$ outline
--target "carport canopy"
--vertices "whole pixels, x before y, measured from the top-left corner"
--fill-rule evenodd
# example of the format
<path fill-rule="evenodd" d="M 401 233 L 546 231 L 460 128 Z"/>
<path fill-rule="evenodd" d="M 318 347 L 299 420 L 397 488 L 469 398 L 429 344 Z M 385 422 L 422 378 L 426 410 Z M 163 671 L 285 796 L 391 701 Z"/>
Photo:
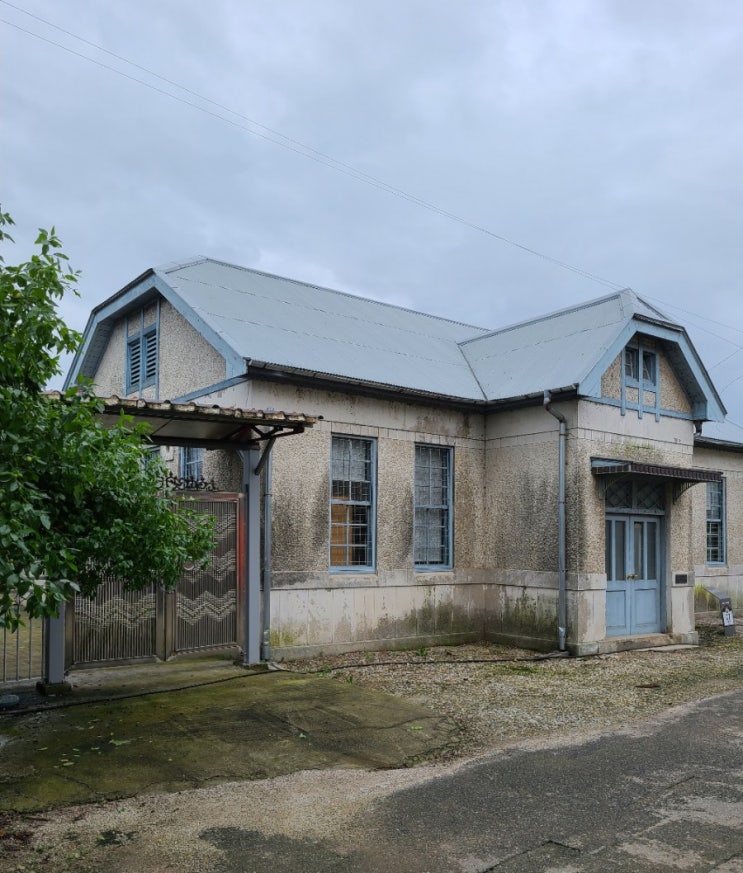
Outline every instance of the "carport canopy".
<path fill-rule="evenodd" d="M 157 446 L 195 447 L 238 451 L 243 462 L 243 488 L 245 492 L 247 508 L 245 577 L 243 581 L 245 593 L 243 659 L 246 664 L 260 661 L 261 620 L 260 611 L 260 473 L 269 456 L 275 440 L 281 437 L 301 434 L 321 419 L 303 414 L 189 403 L 122 398 L 113 396 L 96 398 L 102 406 L 100 417 L 105 426 L 112 426 L 124 415 L 150 425 L 149 440 Z M 44 685 L 53 686 L 64 684 L 65 621 L 64 612 L 60 611 L 59 617 L 48 620 L 46 649 L 44 663 Z M 52 401 L 64 402 L 65 394 L 54 391 L 45 394 Z"/>
<path fill-rule="evenodd" d="M 151 429 L 149 438 L 154 445 L 180 446 L 238 450 L 255 447 L 268 440 L 301 433 L 307 428 L 312 426 L 320 419 L 303 414 L 219 406 L 138 399 L 123 399 L 114 395 L 106 398 L 98 398 L 104 407 L 101 417 L 104 425 L 112 426 L 122 414 L 132 416 L 135 420 L 147 423 Z"/>

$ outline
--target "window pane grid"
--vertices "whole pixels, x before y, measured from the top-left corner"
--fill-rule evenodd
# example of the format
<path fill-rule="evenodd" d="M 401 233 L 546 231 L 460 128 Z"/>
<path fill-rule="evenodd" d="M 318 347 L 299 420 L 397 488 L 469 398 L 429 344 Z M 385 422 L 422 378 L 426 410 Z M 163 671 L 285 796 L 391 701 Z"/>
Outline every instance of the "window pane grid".
<path fill-rule="evenodd" d="M 418 445 L 415 453 L 414 500 L 414 563 L 418 566 L 451 566 L 450 492 L 451 450 L 447 448 Z"/>
<path fill-rule="evenodd" d="M 370 440 L 341 437 L 333 437 L 331 455 L 330 566 L 334 568 L 371 568 L 374 562 L 373 535 L 373 444 Z"/>
<path fill-rule="evenodd" d="M 707 563 L 725 563 L 724 510 L 724 501 L 723 482 L 707 482 L 706 521 L 706 531 Z"/>
<path fill-rule="evenodd" d="M 203 470 L 202 466 L 203 458 L 203 449 L 196 447 L 186 447 L 181 450 L 181 478 L 196 480 L 201 479 Z"/>

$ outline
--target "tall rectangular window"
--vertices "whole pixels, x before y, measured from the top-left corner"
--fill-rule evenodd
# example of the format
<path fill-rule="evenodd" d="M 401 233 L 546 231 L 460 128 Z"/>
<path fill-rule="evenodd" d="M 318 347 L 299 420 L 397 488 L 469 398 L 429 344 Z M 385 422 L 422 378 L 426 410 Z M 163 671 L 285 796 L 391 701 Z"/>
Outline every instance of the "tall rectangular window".
<path fill-rule="evenodd" d="M 415 445 L 414 516 L 414 562 L 416 567 L 444 569 L 451 567 L 452 512 L 451 461 L 453 452 L 450 448 L 426 445 Z"/>
<path fill-rule="evenodd" d="M 185 479 L 190 480 L 197 480 L 201 478 L 203 474 L 203 449 L 199 447 L 183 447 L 180 453 L 180 476 Z"/>
<path fill-rule="evenodd" d="M 157 331 L 156 324 L 141 332 L 129 337 L 127 344 L 126 377 L 126 393 L 140 390 L 155 383 L 157 375 L 158 356 L 157 351 Z"/>
<path fill-rule="evenodd" d="M 725 536 L 725 501 L 724 480 L 707 482 L 706 509 L 706 536 L 707 564 L 724 564 L 726 559 Z"/>
<path fill-rule="evenodd" d="M 330 568 L 336 570 L 369 570 L 374 568 L 375 474 L 375 441 L 367 439 L 332 436 L 331 465 L 330 548 Z"/>

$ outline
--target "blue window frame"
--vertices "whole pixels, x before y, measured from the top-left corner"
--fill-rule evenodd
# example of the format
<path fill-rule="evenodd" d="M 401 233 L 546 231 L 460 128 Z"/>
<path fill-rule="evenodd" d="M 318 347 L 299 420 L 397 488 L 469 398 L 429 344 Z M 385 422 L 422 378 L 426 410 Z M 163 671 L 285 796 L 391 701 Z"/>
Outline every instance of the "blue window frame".
<path fill-rule="evenodd" d="M 333 435 L 331 451 L 330 542 L 329 564 L 332 571 L 372 571 L 375 563 L 376 444 L 374 440 Z"/>
<path fill-rule="evenodd" d="M 452 449 L 447 447 L 418 444 L 415 449 L 414 498 L 414 562 L 416 569 L 450 569 L 452 565 Z"/>
<path fill-rule="evenodd" d="M 658 353 L 646 347 L 641 343 L 625 347 L 623 352 L 621 401 L 623 415 L 627 408 L 638 410 L 638 416 L 642 417 L 644 411 L 652 412 L 658 421 L 660 417 L 659 362 Z"/>
<path fill-rule="evenodd" d="M 131 337 L 127 340 L 126 361 L 126 392 L 130 393 L 155 384 L 158 370 L 158 357 L 157 326 L 153 325 Z"/>
<path fill-rule="evenodd" d="M 707 564 L 724 564 L 726 560 L 725 489 L 724 480 L 707 482 L 706 505 L 706 540 Z"/>
<path fill-rule="evenodd" d="M 180 453 L 180 474 L 181 478 L 195 481 L 201 479 L 203 474 L 203 449 L 198 447 L 183 447 Z"/>

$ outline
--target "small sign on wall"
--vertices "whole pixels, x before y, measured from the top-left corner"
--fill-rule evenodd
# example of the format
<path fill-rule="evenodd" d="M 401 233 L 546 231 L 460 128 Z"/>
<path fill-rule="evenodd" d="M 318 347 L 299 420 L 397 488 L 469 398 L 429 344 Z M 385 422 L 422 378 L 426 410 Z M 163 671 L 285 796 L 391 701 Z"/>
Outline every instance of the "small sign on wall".
<path fill-rule="evenodd" d="M 735 636 L 735 620 L 730 598 L 722 598 L 720 601 L 721 615 L 724 633 L 725 636 Z"/>

